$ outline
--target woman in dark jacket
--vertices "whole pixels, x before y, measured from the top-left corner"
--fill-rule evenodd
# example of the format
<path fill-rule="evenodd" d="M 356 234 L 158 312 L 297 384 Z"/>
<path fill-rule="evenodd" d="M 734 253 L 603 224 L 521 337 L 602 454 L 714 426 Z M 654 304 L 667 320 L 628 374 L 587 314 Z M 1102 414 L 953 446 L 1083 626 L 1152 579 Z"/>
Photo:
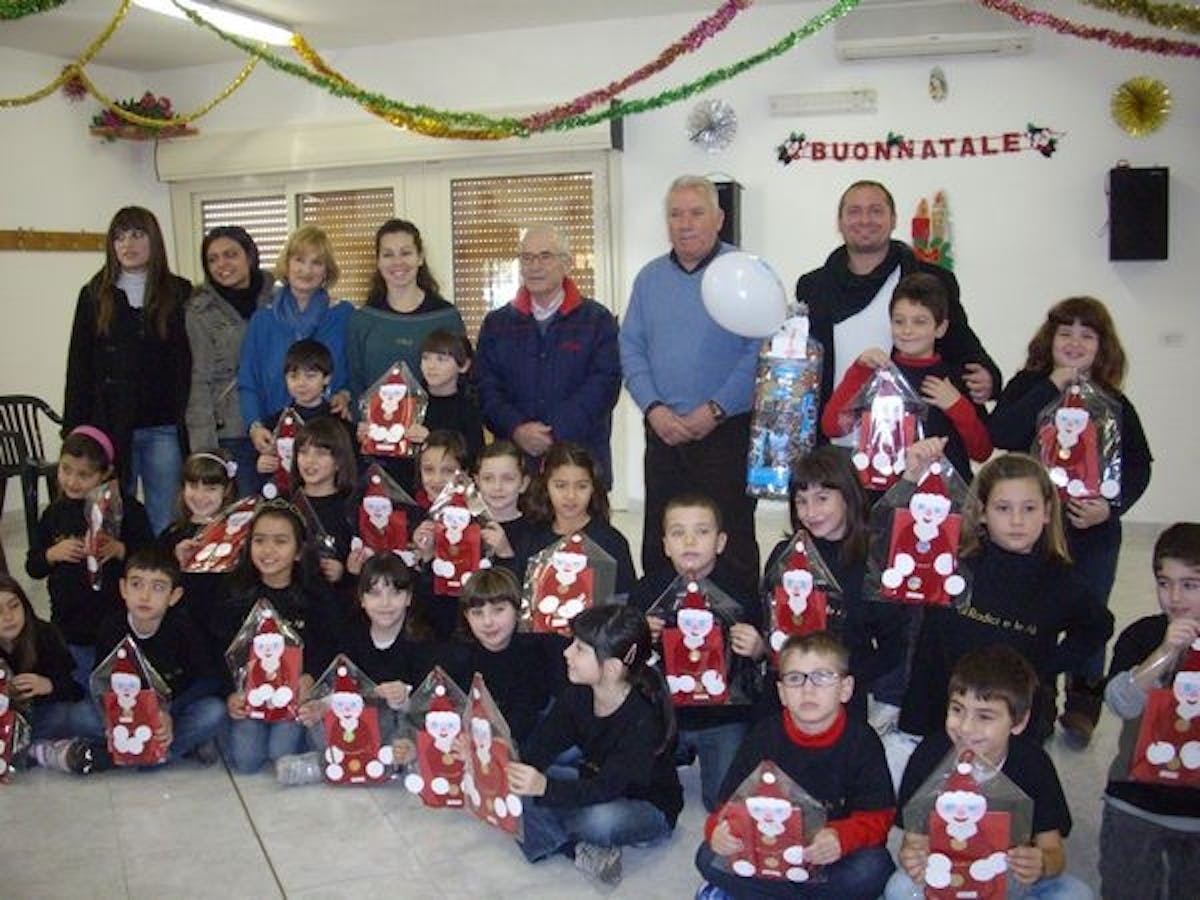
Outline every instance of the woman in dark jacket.
<path fill-rule="evenodd" d="M 191 292 L 191 283 L 170 272 L 161 230 L 153 213 L 141 207 L 124 207 L 116 213 L 107 231 L 105 264 L 80 291 L 69 344 L 64 410 L 64 434 L 83 424 L 97 425 L 114 438 L 116 462 L 125 490 L 134 495 L 139 480 L 152 529 L 157 534 L 171 521 L 185 449 L 184 416 L 190 386 L 191 358 L 184 323 L 184 305 Z"/>

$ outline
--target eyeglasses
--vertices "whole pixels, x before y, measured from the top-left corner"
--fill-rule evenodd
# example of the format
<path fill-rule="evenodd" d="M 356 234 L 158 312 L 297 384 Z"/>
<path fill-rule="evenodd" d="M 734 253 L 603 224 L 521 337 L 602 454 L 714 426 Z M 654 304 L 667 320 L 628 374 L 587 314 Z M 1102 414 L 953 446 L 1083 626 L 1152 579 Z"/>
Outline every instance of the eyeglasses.
<path fill-rule="evenodd" d="M 785 687 L 799 689 L 809 682 L 816 688 L 830 687 L 840 681 L 843 676 L 839 673 L 829 670 L 816 670 L 811 672 L 791 671 L 781 674 L 778 679 Z"/>
<path fill-rule="evenodd" d="M 561 258 L 562 254 L 551 251 L 544 251 L 536 253 L 520 253 L 519 260 L 522 265 L 529 266 L 537 263 L 544 266 L 549 264 L 555 260 Z"/>

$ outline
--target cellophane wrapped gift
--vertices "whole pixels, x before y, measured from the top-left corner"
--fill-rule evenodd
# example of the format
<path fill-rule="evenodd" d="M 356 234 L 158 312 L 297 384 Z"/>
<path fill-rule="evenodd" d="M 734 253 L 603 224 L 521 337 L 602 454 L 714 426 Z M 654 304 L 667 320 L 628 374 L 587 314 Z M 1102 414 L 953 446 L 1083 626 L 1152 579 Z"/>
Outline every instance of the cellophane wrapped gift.
<path fill-rule="evenodd" d="M 757 663 L 733 653 L 729 628 L 745 619 L 742 607 L 709 579 L 693 579 L 678 575 L 647 612 L 647 616 L 663 619 L 661 664 L 673 704 L 677 706 L 714 706 L 751 704 L 755 701 L 760 674 Z"/>
<path fill-rule="evenodd" d="M 1066 386 L 1059 397 L 1040 412 L 1037 419 L 1035 444 L 1031 452 L 1042 461 L 1064 500 L 1101 498 L 1119 504 L 1122 462 L 1121 439 L 1121 407 L 1119 401 L 1082 376 Z"/>
<path fill-rule="evenodd" d="M 777 662 L 778 653 L 789 636 L 825 630 L 840 633 L 844 618 L 841 587 L 821 556 L 811 536 L 802 528 L 789 538 L 787 548 L 766 574 L 764 605 L 767 617 L 767 634 L 773 662 Z"/>
<path fill-rule="evenodd" d="M 259 499 L 253 495 L 238 500 L 221 511 L 214 520 L 202 528 L 196 535 L 195 548 L 182 568 L 185 573 L 227 573 L 234 569 L 249 535 L 250 527 Z"/>
<path fill-rule="evenodd" d="M 717 813 L 719 823 L 726 822 L 731 835 L 742 842 L 742 850 L 732 856 L 715 858 L 716 866 L 737 876 L 781 883 L 819 883 L 824 880 L 822 867 L 805 863 L 804 850 L 827 822 L 824 807 L 801 787 L 771 760 L 763 760 L 743 781 Z"/>
<path fill-rule="evenodd" d="M 314 549 L 320 559 L 338 559 L 338 552 L 335 538 L 329 532 L 321 521 L 307 495 L 302 491 L 296 491 L 292 498 L 293 503 L 302 516 L 306 524 L 307 539 Z"/>
<path fill-rule="evenodd" d="M 225 658 L 239 691 L 245 695 L 247 718 L 271 722 L 295 720 L 298 711 L 300 682 L 303 671 L 303 643 L 293 626 L 279 614 L 266 598 L 260 598 L 253 606 L 225 653 Z"/>
<path fill-rule="evenodd" d="M 1130 780 L 1163 786 L 1200 788 L 1200 640 L 1196 640 L 1183 655 L 1169 681 L 1169 686 L 1154 688 L 1148 694 L 1131 760 L 1129 775 Z"/>
<path fill-rule="evenodd" d="M 490 514 L 472 479 L 461 471 L 455 473 L 431 504 L 429 515 L 435 520 L 434 537 L 434 556 L 431 566 L 434 577 L 434 593 L 456 598 L 473 572 L 490 567 L 491 561 L 484 556 L 481 526 L 490 520 Z"/>
<path fill-rule="evenodd" d="M 960 566 L 959 550 L 964 509 L 972 501 L 967 485 L 945 457 L 931 464 L 916 484 L 906 478 L 900 480 L 879 500 L 871 511 L 868 566 L 864 587 L 867 598 L 898 603 L 942 606 L 967 604 L 970 594 L 969 567 Z"/>
<path fill-rule="evenodd" d="M 552 633 L 571 636 L 570 621 L 585 609 L 610 602 L 615 589 L 617 562 L 601 547 L 580 531 L 564 536 L 532 556 L 526 570 L 523 591 L 522 615 L 535 633 Z"/>
<path fill-rule="evenodd" d="M 851 459 L 863 488 L 875 492 L 885 491 L 897 481 L 904 470 L 907 448 L 923 437 L 923 422 L 927 414 L 928 406 L 894 365 L 889 363 L 875 371 L 847 406 L 842 424 L 846 434 L 857 428 L 854 451 Z"/>
<path fill-rule="evenodd" d="M 0 785 L 8 783 L 13 773 L 13 766 L 20 756 L 29 746 L 31 734 L 28 723 L 15 706 L 11 688 L 13 673 L 4 661 L 0 659 Z"/>
<path fill-rule="evenodd" d="M 118 481 L 114 479 L 102 483 L 87 493 L 84 503 L 84 511 L 87 527 L 84 539 L 87 577 L 90 587 L 98 592 L 102 585 L 102 564 L 100 557 L 101 546 L 107 540 L 119 540 L 123 513 L 123 504 Z"/>
<path fill-rule="evenodd" d="M 480 820 L 513 836 L 519 841 L 524 839 L 521 797 L 509 791 L 507 776 L 508 764 L 519 761 L 516 747 L 505 719 L 487 688 L 482 675 L 475 672 L 464 714 L 469 724 L 469 745 L 462 785 L 468 811 Z"/>
<path fill-rule="evenodd" d="M 102 713 L 109 752 L 116 766 L 141 766 L 159 764 L 167 758 L 168 747 L 153 738 L 162 723 L 162 714 L 170 697 L 170 691 L 161 677 L 147 661 L 134 641 L 128 635 L 96 667 L 90 675 L 90 693 Z"/>
<path fill-rule="evenodd" d="M 277 459 L 277 465 L 269 480 L 262 488 L 262 494 L 270 500 L 277 497 L 290 498 L 292 494 L 292 481 L 291 474 L 293 467 L 295 451 L 295 441 L 299 430 L 304 424 L 302 417 L 293 409 L 289 407 L 282 411 L 274 430 L 274 452 Z"/>
<path fill-rule="evenodd" d="M 1007 895 L 1007 852 L 1013 846 L 1028 843 L 1032 836 L 1033 802 L 1022 790 L 992 764 L 970 751 L 951 750 L 939 768 L 928 778 L 904 809 L 905 831 L 929 836 L 929 856 L 925 873 L 924 897 L 939 900 L 999 900 Z"/>
<path fill-rule="evenodd" d="M 351 549 L 363 548 L 368 556 L 383 553 L 395 553 L 411 566 L 417 561 L 411 545 L 411 533 L 421 515 L 413 498 L 391 478 L 380 465 L 373 463 L 368 467 L 352 502 L 347 508 L 349 521 L 356 534 L 351 543 Z"/>
<path fill-rule="evenodd" d="M 819 421 L 819 399 L 823 352 L 820 343 L 809 337 L 807 314 L 796 314 L 786 320 L 777 334 L 763 343 L 758 362 L 753 403 L 750 445 L 747 468 L 747 493 L 755 497 L 787 500 L 791 466 L 816 445 Z"/>
<path fill-rule="evenodd" d="M 428 395 L 405 362 L 397 361 L 365 392 L 360 401 L 362 423 L 366 424 L 366 434 L 360 443 L 363 455 L 386 457 L 408 457 L 414 455 L 416 446 L 409 437 L 409 431 L 413 425 L 422 424 L 428 403 Z"/>
<path fill-rule="evenodd" d="M 406 789 L 419 796 L 425 806 L 436 808 L 460 808 L 464 806 L 463 783 L 465 763 L 455 748 L 456 739 L 462 731 L 462 716 L 467 704 L 467 697 L 444 670 L 436 666 L 409 699 L 409 716 L 415 732 L 416 758 L 404 779 Z"/>
<path fill-rule="evenodd" d="M 315 745 L 324 747 L 322 754 L 322 772 L 326 782 L 337 785 L 379 784 L 392 777 L 394 770 L 393 748 L 389 738 L 382 733 L 381 716 L 386 705 L 376 693 L 376 685 L 345 654 L 338 654 L 315 684 L 309 702 L 319 704 L 322 710 L 321 718 L 311 729 L 320 732 L 321 740 L 314 740 Z"/>

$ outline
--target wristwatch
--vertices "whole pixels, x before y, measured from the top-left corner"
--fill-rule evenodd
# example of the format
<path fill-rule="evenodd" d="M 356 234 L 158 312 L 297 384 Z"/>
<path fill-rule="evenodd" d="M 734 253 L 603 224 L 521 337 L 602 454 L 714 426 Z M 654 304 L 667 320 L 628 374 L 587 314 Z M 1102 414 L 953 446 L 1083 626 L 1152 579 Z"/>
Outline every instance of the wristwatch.
<path fill-rule="evenodd" d="M 720 423 L 726 418 L 726 411 L 714 400 L 709 400 L 707 404 L 715 422 Z"/>

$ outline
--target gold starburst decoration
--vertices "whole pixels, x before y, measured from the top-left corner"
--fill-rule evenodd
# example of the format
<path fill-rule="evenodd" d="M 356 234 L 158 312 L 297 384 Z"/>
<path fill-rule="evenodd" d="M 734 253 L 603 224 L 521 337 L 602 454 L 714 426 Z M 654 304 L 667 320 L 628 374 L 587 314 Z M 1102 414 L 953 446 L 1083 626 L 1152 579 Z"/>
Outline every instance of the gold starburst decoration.
<path fill-rule="evenodd" d="M 1171 108 L 1171 98 L 1169 90 L 1162 81 L 1145 76 L 1128 79 L 1114 91 L 1111 102 L 1111 112 L 1113 119 L 1122 130 L 1135 137 L 1145 136 L 1157 130 L 1168 119 Z"/>

